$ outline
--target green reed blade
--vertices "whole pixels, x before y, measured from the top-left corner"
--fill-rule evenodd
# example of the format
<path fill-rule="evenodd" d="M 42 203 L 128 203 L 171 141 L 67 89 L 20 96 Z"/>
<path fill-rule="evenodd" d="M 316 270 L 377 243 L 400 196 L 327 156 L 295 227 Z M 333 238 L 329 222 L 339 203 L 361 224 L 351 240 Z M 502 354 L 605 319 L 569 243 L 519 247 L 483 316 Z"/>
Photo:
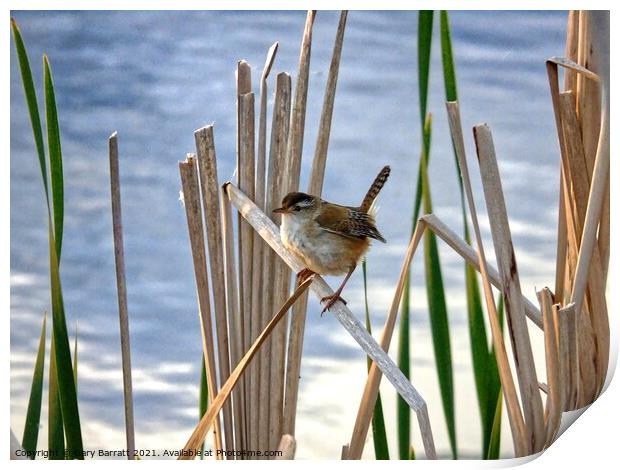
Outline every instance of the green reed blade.
<path fill-rule="evenodd" d="M 200 379 L 199 400 L 199 421 L 206 412 L 208 408 L 208 386 L 206 372 L 206 368 L 203 354 L 201 354 L 201 375 Z M 199 459 L 203 460 L 205 455 L 201 454 Z M 203 444 L 200 450 L 204 450 L 204 442 Z"/>
<path fill-rule="evenodd" d="M 45 54 L 43 57 L 46 118 L 48 141 L 48 149 L 50 161 L 50 171 L 52 191 L 54 230 L 54 235 L 56 243 L 56 250 L 58 262 L 60 265 L 63 233 L 64 207 L 64 188 L 61 146 L 55 95 L 52 74 L 48 58 Z"/>
<path fill-rule="evenodd" d="M 430 11 L 420 11 L 418 15 L 418 63 L 419 85 L 420 111 L 420 121 L 424 124 L 427 112 L 428 85 L 429 81 L 430 61 L 434 13 L 431 9 Z"/>
<path fill-rule="evenodd" d="M 46 323 L 47 316 L 45 313 L 42 325 L 40 338 L 31 387 L 22 442 L 22 448 L 28 452 L 32 452 L 36 450 L 37 445 L 41 412 L 43 382 L 45 358 Z"/>
<path fill-rule="evenodd" d="M 378 393 L 373 413 L 372 422 L 373 440 L 376 460 L 389 460 L 389 453 L 381 397 L 380 393 Z M 362 262 L 362 268 L 364 287 L 365 311 L 365 315 L 366 327 L 369 333 L 372 334 L 372 329 L 370 319 L 367 283 L 367 263 L 365 258 Z M 369 357 L 367 360 L 367 368 L 370 369 L 372 363 Z"/>
<path fill-rule="evenodd" d="M 404 286 L 401 308 L 401 313 L 398 343 L 398 365 L 403 374 L 409 379 L 410 375 L 410 337 L 409 333 L 410 321 L 410 310 L 409 306 L 410 292 L 410 282 L 408 273 Z M 397 418 L 398 440 L 399 458 L 406 461 L 410 456 L 409 450 L 411 437 L 411 410 L 407 402 L 399 395 L 397 398 Z"/>
<path fill-rule="evenodd" d="M 40 122 L 29 63 L 21 35 L 15 21 L 11 21 L 20 63 L 20 69 L 31 116 L 31 121 L 41 167 L 48 211 L 48 233 L 49 245 L 52 312 L 53 349 L 54 359 L 50 361 L 56 372 L 51 376 L 56 377 L 63 425 L 70 458 L 83 459 L 83 448 L 76 391 L 64 307 L 59 269 L 62 242 L 64 206 L 63 195 L 62 158 L 55 96 L 51 71 L 47 57 L 43 58 L 44 72 L 44 91 L 46 107 L 46 118 L 48 129 L 48 152 L 50 156 L 50 168 L 54 208 L 54 224 L 51 217 L 44 154 L 42 150 L 42 139 Z M 54 395 L 50 394 L 50 402 L 54 404 Z"/>
<path fill-rule="evenodd" d="M 69 458 L 83 459 L 83 448 L 78 405 L 67 329 L 65 315 L 58 261 L 51 224 L 49 224 L 48 234 L 49 240 L 52 306 L 53 320 L 53 335 L 55 343 L 56 364 L 63 422 L 65 431 Z"/>
<path fill-rule="evenodd" d="M 430 231 L 426 231 L 424 235 L 424 256 L 426 279 L 426 287 L 429 307 L 430 323 L 438 377 L 443 407 L 453 458 L 458 458 L 455 421 L 454 402 L 453 371 L 452 367 L 449 325 L 441 265 L 435 235 Z M 422 185 L 424 213 L 432 213 L 432 203 L 426 163 L 427 158 L 422 158 Z M 424 127 L 424 144 L 425 154 L 430 149 L 432 118 L 429 112 Z"/>
<path fill-rule="evenodd" d="M 421 124 L 423 130 L 428 98 L 428 88 L 434 11 L 420 11 L 418 15 L 418 63 L 419 97 Z M 410 268 L 404 286 L 401 304 L 401 315 L 399 325 L 398 356 L 398 365 L 405 376 L 410 379 L 410 338 L 409 334 L 410 322 Z M 399 458 L 404 461 L 410 458 L 410 434 L 411 424 L 410 409 L 408 405 L 399 395 L 397 401 L 397 422 Z M 428 153 L 423 150 L 421 154 L 420 159 L 413 211 L 411 233 L 413 233 L 419 217 L 422 199 L 422 158 L 428 158 Z"/>
<path fill-rule="evenodd" d="M 484 456 L 488 459 L 499 459 L 501 431 L 502 407 L 502 391 L 501 384 L 497 370 L 497 366 L 494 347 L 490 349 L 488 361 L 489 365 L 488 385 L 487 383 L 489 405 L 486 421 L 492 423 L 490 431 L 486 441 L 484 443 Z M 497 303 L 497 310 L 499 322 L 503 332 L 504 316 L 504 302 L 501 293 Z"/>
<path fill-rule="evenodd" d="M 75 337 L 74 342 L 73 366 L 74 381 L 75 383 L 76 394 L 77 396 L 78 386 L 78 325 L 76 321 Z"/>
<path fill-rule="evenodd" d="M 65 450 L 64 429 L 62 415 L 61 404 L 58 383 L 56 349 L 54 335 L 52 334 L 50 353 L 49 385 L 48 390 L 48 447 L 50 460 L 64 460 Z"/>
<path fill-rule="evenodd" d="M 28 107 L 35 144 L 39 160 L 40 167 L 48 208 L 49 210 L 49 199 L 48 192 L 47 171 L 42 129 L 36 93 L 28 57 L 24 42 L 19 28 L 15 20 L 11 17 L 11 24 L 22 80 L 25 96 Z"/>

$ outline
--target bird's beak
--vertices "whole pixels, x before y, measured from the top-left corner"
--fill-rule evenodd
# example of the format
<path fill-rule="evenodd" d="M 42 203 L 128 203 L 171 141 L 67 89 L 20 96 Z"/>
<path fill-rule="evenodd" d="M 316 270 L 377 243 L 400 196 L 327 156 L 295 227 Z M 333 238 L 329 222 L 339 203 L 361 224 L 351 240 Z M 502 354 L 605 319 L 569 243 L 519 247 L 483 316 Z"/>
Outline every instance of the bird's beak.
<path fill-rule="evenodd" d="M 275 213 L 283 214 L 288 212 L 287 210 L 282 207 L 274 209 L 273 210 L 272 212 Z"/>

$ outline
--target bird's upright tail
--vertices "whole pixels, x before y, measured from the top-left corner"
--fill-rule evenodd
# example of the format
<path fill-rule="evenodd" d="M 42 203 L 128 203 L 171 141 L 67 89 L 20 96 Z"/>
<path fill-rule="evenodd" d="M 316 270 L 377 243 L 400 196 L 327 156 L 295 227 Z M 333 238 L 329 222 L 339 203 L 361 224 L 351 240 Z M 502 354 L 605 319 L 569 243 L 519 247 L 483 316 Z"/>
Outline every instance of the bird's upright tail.
<path fill-rule="evenodd" d="M 389 166 L 385 166 L 379 173 L 370 187 L 360 206 L 360 211 L 368 213 L 372 205 L 378 194 L 384 185 L 388 178 L 391 170 Z"/>

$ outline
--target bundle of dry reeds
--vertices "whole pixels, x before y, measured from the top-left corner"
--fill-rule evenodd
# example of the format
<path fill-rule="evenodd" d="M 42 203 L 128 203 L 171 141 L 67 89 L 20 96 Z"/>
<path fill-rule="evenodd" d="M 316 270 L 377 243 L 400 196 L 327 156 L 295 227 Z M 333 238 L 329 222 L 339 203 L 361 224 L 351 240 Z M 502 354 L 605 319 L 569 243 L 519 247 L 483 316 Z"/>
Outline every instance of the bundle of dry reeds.
<path fill-rule="evenodd" d="M 474 126 L 473 131 L 498 270 L 487 265 L 468 169 L 458 102 L 447 102 L 447 108 L 452 138 L 462 177 L 478 249 L 478 254 L 433 214 L 422 216 L 409 248 L 414 251 L 424 231 L 429 228 L 482 274 L 483 287 L 496 358 L 514 444 L 515 456 L 524 456 L 538 452 L 552 444 L 558 432 L 562 412 L 589 405 L 600 394 L 606 378 L 609 350 L 609 329 L 605 293 L 609 248 L 609 126 L 608 122 L 609 72 L 609 15 L 604 12 L 570 12 L 566 58 L 551 58 L 547 64 L 561 152 L 561 187 L 556 292 L 544 287 L 538 294 L 540 311 L 522 295 L 501 182 L 490 128 L 486 125 Z M 378 382 L 370 373 L 348 456 L 359 458 L 376 398 Z M 538 382 L 526 317 L 544 331 L 547 384 Z M 493 296 L 491 284 L 500 289 L 505 303 L 508 333 L 511 342 L 516 378 L 515 382 Z M 564 93 L 559 92 L 557 65 L 567 68 Z M 391 308 L 383 335 L 390 335 L 397 309 Z M 544 408 L 541 392 L 547 395 Z"/>
<path fill-rule="evenodd" d="M 196 278 L 207 378 L 211 405 L 188 442 L 184 457 L 191 458 L 204 441 L 207 431 L 213 428 L 215 448 L 227 450 L 227 458 L 262 458 L 257 452 L 282 448 L 284 456 L 293 457 L 298 392 L 307 300 L 305 282 L 289 297 L 291 274 L 301 270 L 303 265 L 289 254 L 280 242 L 275 223 L 280 221 L 269 211 L 288 193 L 299 188 L 308 85 L 314 11 L 308 11 L 301 46 L 298 75 L 293 98 L 290 76 L 283 71 L 276 76 L 270 146 L 267 154 L 267 80 L 275 59 L 278 43 L 270 47 L 260 81 L 260 100 L 257 137 L 255 127 L 255 97 L 252 91 L 251 66 L 243 59 L 237 65 L 237 184 L 228 183 L 219 191 L 212 125 L 195 131 L 197 152 L 179 164 Z M 385 353 L 344 305 L 333 312 L 349 332 L 386 373 L 403 396 L 418 413 L 428 457 L 434 457 L 434 444 L 424 401 Z M 340 16 L 326 87 L 308 193 L 320 195 L 323 183 L 339 67 L 347 16 L 344 10 Z M 318 276 L 311 286 L 322 297 L 332 292 Z M 235 254 L 231 204 L 238 210 L 237 250 Z M 209 278 L 210 271 L 216 331 L 212 327 Z M 208 242 L 209 271 L 203 233 L 205 224 Z M 289 325 L 287 321 L 288 309 L 281 306 L 294 305 Z"/>
<path fill-rule="evenodd" d="M 481 273 L 489 322 L 516 456 L 529 455 L 550 446 L 558 433 L 562 412 L 591 403 L 600 393 L 605 382 L 609 350 L 609 331 L 605 295 L 609 245 L 609 137 L 608 114 L 609 78 L 607 37 L 609 16 L 604 13 L 570 12 L 566 58 L 552 58 L 547 63 L 561 152 L 561 188 L 556 291 L 545 288 L 538 293 L 540 309 L 523 297 L 491 131 L 487 125 L 474 126 L 473 131 L 498 270 L 487 264 L 468 168 L 458 102 L 447 103 L 450 128 L 468 202 L 478 250 L 474 250 L 431 213 L 422 217 L 412 237 L 380 343 L 376 343 L 346 306 L 337 303 L 332 312 L 373 361 L 365 387 L 350 443 L 343 447 L 342 458 L 360 459 L 383 373 L 410 406 L 416 411 L 427 458 L 436 458 L 433 438 L 425 402 L 387 355 L 409 266 L 425 229 L 434 232 Z M 308 12 L 303 38 L 294 101 L 291 94 L 291 77 L 284 72 L 277 75 L 269 158 L 266 149 L 266 101 L 267 77 L 273 65 L 277 44 L 270 49 L 260 83 L 258 152 L 255 148 L 255 102 L 251 84 L 251 67 L 243 60 L 237 66 L 238 103 L 237 184 L 226 183 L 219 192 L 212 126 L 196 131 L 198 167 L 193 155 L 180 164 L 195 269 L 211 404 L 185 447 L 187 459 L 203 443 L 207 432 L 213 428 L 215 448 L 231 451 L 283 449 L 291 459 L 294 454 L 295 419 L 306 304 L 305 290 L 309 287 L 321 298 L 333 292 L 318 275 L 304 283 L 289 296 L 291 274 L 304 267 L 280 242 L 277 221 L 264 214 L 288 192 L 299 186 L 312 32 L 315 12 Z M 308 192 L 320 195 L 323 179 L 346 15 L 343 11 L 338 27 Z M 538 380 L 526 317 L 544 332 L 547 384 Z M 513 374 L 491 287 L 496 286 L 503 295 L 514 368 Z M 200 195 L 206 220 L 217 335 L 212 327 Z M 231 205 L 238 210 L 238 264 L 235 260 Z M 564 93 L 559 91 L 557 66 L 566 68 Z M 286 320 L 288 307 L 294 306 L 289 329 Z"/>

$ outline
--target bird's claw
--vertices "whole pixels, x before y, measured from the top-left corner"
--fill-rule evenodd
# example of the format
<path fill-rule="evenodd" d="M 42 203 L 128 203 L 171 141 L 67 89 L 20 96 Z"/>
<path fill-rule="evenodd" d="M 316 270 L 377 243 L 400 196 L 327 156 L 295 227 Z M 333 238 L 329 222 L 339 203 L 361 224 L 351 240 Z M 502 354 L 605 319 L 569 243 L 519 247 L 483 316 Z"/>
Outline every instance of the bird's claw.
<path fill-rule="evenodd" d="M 345 300 L 339 295 L 335 294 L 328 296 L 324 297 L 321 299 L 321 303 L 326 302 L 328 302 L 327 303 L 321 312 L 321 317 L 322 317 L 324 313 L 330 309 L 337 301 L 341 301 L 345 306 L 347 304 L 346 300 Z"/>
<path fill-rule="evenodd" d="M 316 273 L 307 268 L 304 268 L 304 269 L 297 273 L 297 277 L 296 278 L 297 282 L 297 286 L 299 286 L 302 284 L 308 279 Z"/>

